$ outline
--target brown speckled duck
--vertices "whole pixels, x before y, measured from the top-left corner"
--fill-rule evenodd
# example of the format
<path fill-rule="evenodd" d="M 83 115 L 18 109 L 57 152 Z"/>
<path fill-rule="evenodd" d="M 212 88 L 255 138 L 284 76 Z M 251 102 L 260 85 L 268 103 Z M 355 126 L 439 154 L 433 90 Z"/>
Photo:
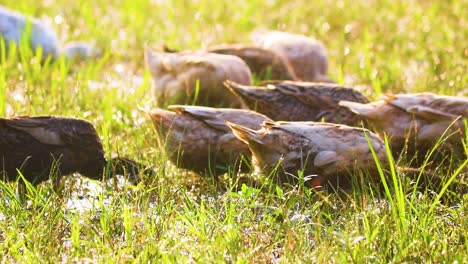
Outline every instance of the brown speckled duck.
<path fill-rule="evenodd" d="M 243 84 L 251 84 L 252 78 L 250 70 L 243 60 L 235 56 L 203 52 L 189 51 L 174 53 L 146 51 L 146 64 L 153 78 L 153 90 L 158 106 L 162 107 L 171 103 L 194 103 L 196 99 L 197 104 L 212 106 L 217 106 L 221 105 L 225 106 L 238 107 L 241 105 L 239 99 L 226 90 L 222 83 L 229 78 Z"/>
<path fill-rule="evenodd" d="M 210 47 L 207 51 L 212 53 L 225 54 L 237 56 L 244 60 L 247 64 L 252 72 L 258 79 L 263 80 L 271 79 L 276 80 L 296 80 L 297 78 L 294 73 L 294 71 L 287 60 L 280 54 L 272 50 L 262 48 L 251 45 L 239 44 L 224 44 L 221 45 Z"/>
<path fill-rule="evenodd" d="M 280 81 L 266 82 L 266 86 L 248 86 L 235 83 L 231 81 L 227 81 L 226 86 L 235 94 L 240 97 L 246 106 L 268 116 L 274 120 L 295 121 L 321 121 L 351 125 L 357 125 L 361 119 L 360 117 L 345 107 L 339 106 L 340 100 L 345 100 L 363 103 L 369 103 L 368 99 L 358 91 L 351 88 L 334 84 L 284 81 Z"/>
<path fill-rule="evenodd" d="M 446 134 L 448 138 L 444 140 L 444 144 L 436 149 L 440 151 L 448 150 L 453 153 L 466 155 L 466 150 L 461 141 L 465 136 L 465 129 L 462 119 L 468 117 L 468 98 L 457 96 L 444 96 L 431 93 L 420 93 L 418 94 L 407 94 L 385 95 L 383 100 L 366 104 L 362 104 L 354 102 L 340 102 L 340 105 L 347 107 L 356 113 L 366 118 L 367 120 L 379 135 L 388 137 L 391 143 L 393 151 L 397 154 L 405 150 L 411 155 L 420 152 L 422 157 L 433 148 L 435 144 L 448 128 L 450 127 Z"/>
<path fill-rule="evenodd" d="M 302 81 L 325 82 L 333 82 L 328 76 L 328 60 L 325 47 L 317 40 L 301 35 L 278 31 L 257 31 L 252 33 L 252 39 L 255 45 L 277 52 L 286 58 L 292 67 L 297 78 Z"/>
<path fill-rule="evenodd" d="M 263 115 L 249 110 L 233 109 L 219 109 L 207 107 L 174 105 L 169 107 L 170 111 L 160 109 L 156 109 L 149 112 L 151 118 L 158 134 L 159 145 L 164 148 L 170 160 L 179 167 L 190 170 L 203 175 L 212 174 L 216 176 L 226 172 L 228 166 L 233 166 L 240 161 L 241 156 L 249 158 L 251 154 L 247 146 L 235 137 L 226 122 L 238 123 L 252 129 L 259 129 L 262 122 L 270 119 Z"/>
<path fill-rule="evenodd" d="M 24 116 L 8 119 L 0 118 L 0 175 L 3 180 L 13 181 L 18 178 L 17 169 L 21 172 L 25 179 L 35 185 L 49 179 L 51 175 L 56 175 L 58 181 L 60 176 L 77 172 L 91 179 L 98 180 L 103 178 L 103 171 L 107 164 L 102 145 L 93 125 L 87 121 L 79 119 L 47 116 L 39 116 L 33 117 Z M 111 167 L 118 173 L 122 173 L 125 166 L 130 164 L 126 158 L 116 158 Z"/>
<path fill-rule="evenodd" d="M 375 163 L 369 147 L 369 141 L 381 163 L 386 164 L 386 153 L 383 141 L 373 133 L 365 129 L 327 123 L 315 122 L 265 122 L 260 130 L 251 129 L 240 125 L 229 123 L 229 125 L 237 137 L 248 145 L 253 155 L 252 162 L 257 170 L 267 175 L 273 171 L 279 164 L 278 171 L 281 182 L 295 182 L 294 177 L 302 169 L 305 176 L 318 175 L 322 182 L 326 182 L 336 185 L 344 186 L 349 185 L 348 176 L 357 170 L 374 172 L 376 168 Z"/>

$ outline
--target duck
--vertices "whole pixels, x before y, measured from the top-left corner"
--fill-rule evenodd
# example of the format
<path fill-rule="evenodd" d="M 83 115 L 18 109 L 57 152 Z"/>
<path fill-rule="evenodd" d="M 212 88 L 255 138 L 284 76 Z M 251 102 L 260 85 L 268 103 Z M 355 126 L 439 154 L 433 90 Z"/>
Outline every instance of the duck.
<path fill-rule="evenodd" d="M 20 116 L 11 118 L 0 118 L 0 173 L 0 179 L 7 181 L 14 181 L 18 179 L 20 174 L 34 186 L 53 178 L 58 182 L 62 176 L 71 174 L 76 172 L 92 180 L 100 180 L 106 177 L 104 171 L 106 167 L 111 167 L 111 173 L 123 174 L 125 170 L 130 173 L 135 173 L 132 178 L 137 175 L 141 164 L 123 157 L 117 157 L 108 162 L 106 158 L 101 141 L 93 125 L 88 121 L 81 119 L 52 116 Z"/>
<path fill-rule="evenodd" d="M 146 65 L 150 72 L 153 80 L 153 91 L 156 101 L 157 107 L 164 107 L 170 104 L 196 104 L 204 106 L 224 106 L 238 108 L 242 107 L 240 100 L 223 87 L 224 80 L 230 79 L 240 83 L 248 85 L 252 83 L 252 75 L 250 69 L 243 60 L 236 56 L 211 53 L 200 51 L 162 52 L 158 52 L 147 50 L 145 54 Z"/>
<path fill-rule="evenodd" d="M 85 42 L 79 41 L 66 43 L 62 48 L 56 35 L 55 31 L 43 24 L 39 19 L 29 16 L 23 14 L 0 5 L 0 43 L 3 39 L 7 53 L 11 48 L 12 43 L 18 48 L 21 44 L 26 32 L 30 33 L 28 41 L 29 49 L 38 54 L 38 49 L 41 49 L 41 60 L 45 61 L 49 58 L 52 60 L 56 60 L 62 56 L 69 60 L 73 60 L 80 59 L 85 60 L 95 58 L 101 56 L 102 52 L 93 46 Z"/>
<path fill-rule="evenodd" d="M 232 81 L 226 81 L 225 84 L 229 90 L 240 98 L 246 107 L 264 114 L 274 120 L 281 121 L 322 121 L 333 123 L 346 124 L 351 126 L 360 124 L 362 118 L 347 108 L 337 104 L 342 100 L 364 103 L 368 103 L 369 99 L 358 91 L 352 88 L 335 84 L 325 83 L 302 82 L 290 81 L 272 81 L 264 82 L 262 86 L 251 86 L 239 84 Z"/>
<path fill-rule="evenodd" d="M 239 163 L 243 157 L 249 161 L 251 155 L 248 146 L 236 138 L 227 124 L 227 122 L 242 124 L 247 127 L 253 129 L 260 129 L 262 122 L 267 121 L 271 121 L 268 117 L 250 110 L 241 109 L 215 108 L 200 106 L 176 105 L 170 105 L 167 110 L 157 108 L 149 111 L 148 113 L 154 125 L 158 138 L 158 145 L 164 150 L 171 162 L 180 168 L 192 171 L 203 176 L 212 176 L 216 179 L 231 168 L 235 168 Z M 248 170 L 248 166 L 241 166 L 240 169 L 244 171 Z"/>
<path fill-rule="evenodd" d="M 254 78 L 261 80 L 297 80 L 293 70 L 287 59 L 280 54 L 271 50 L 249 44 L 221 44 L 210 47 L 199 51 L 211 53 L 230 55 L 236 56 L 242 59 L 249 67 Z M 162 45 L 162 51 L 170 53 L 175 53 L 179 51 L 166 45 Z"/>
<path fill-rule="evenodd" d="M 276 174 L 279 182 L 297 184 L 297 176 L 299 171 L 303 171 L 304 178 L 312 176 L 311 182 L 312 186 L 323 185 L 339 186 L 345 188 L 351 184 L 350 174 L 359 171 L 369 171 L 372 175 L 376 175 L 376 163 L 370 147 L 371 146 L 382 167 L 388 163 L 384 143 L 377 135 L 366 129 L 336 124 L 320 122 L 277 122 L 265 121 L 260 129 L 256 130 L 238 124 L 228 123 L 237 138 L 247 144 L 252 153 L 252 162 L 257 172 L 266 175 Z"/>
<path fill-rule="evenodd" d="M 347 191 L 352 189 L 353 178 L 366 172 L 372 182 L 383 188 L 382 177 L 389 183 L 390 160 L 393 158 L 387 152 L 384 141 L 376 134 L 367 129 L 329 123 L 317 122 L 277 122 L 265 121 L 260 129 L 256 130 L 232 123 L 228 123 L 235 136 L 247 144 L 252 153 L 252 163 L 258 173 L 268 176 L 273 176 L 274 180 L 280 184 L 298 185 L 300 178 L 298 174 L 302 173 L 305 186 L 318 190 L 334 191 L 338 189 Z M 430 189 L 439 193 L 445 188 L 446 180 L 433 171 L 423 167 L 418 168 L 396 165 L 395 169 L 400 179 L 417 183 L 417 188 Z M 455 179 L 447 188 L 462 195 L 468 192 L 468 184 Z"/>
<path fill-rule="evenodd" d="M 288 60 L 281 55 L 281 54 L 271 50 L 249 44 L 221 44 L 207 48 L 207 52 L 237 56 L 244 60 L 249 67 L 253 75 L 260 80 L 298 80 Z"/>
<path fill-rule="evenodd" d="M 316 82 L 334 82 L 328 75 L 328 59 L 325 47 L 322 43 L 315 39 L 303 35 L 280 31 L 262 30 L 256 30 L 251 35 L 252 41 L 254 45 L 277 52 L 286 58 L 291 66 L 298 80 Z"/>
<path fill-rule="evenodd" d="M 468 97 L 456 96 L 438 95 L 433 93 L 426 92 L 422 93 L 402 94 L 389 94 L 383 95 L 382 99 L 371 103 L 365 103 L 342 101 L 338 104 L 348 108 L 355 113 L 363 117 L 374 131 L 383 138 L 387 137 L 396 156 L 404 153 L 411 157 L 416 156 L 417 163 L 422 162 L 441 137 L 445 138 L 438 147 L 437 145 L 436 152 L 448 154 L 453 154 L 457 156 L 466 157 L 468 153 L 466 147 L 462 142 L 462 138 L 466 140 L 466 126 L 462 120 L 468 118 Z"/>

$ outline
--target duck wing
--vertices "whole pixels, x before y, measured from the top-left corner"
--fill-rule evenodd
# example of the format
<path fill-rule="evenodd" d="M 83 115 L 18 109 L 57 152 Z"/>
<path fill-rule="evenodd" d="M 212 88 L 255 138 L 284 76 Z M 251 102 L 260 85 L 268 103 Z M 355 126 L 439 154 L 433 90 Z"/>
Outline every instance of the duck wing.
<path fill-rule="evenodd" d="M 384 99 L 387 103 L 403 110 L 425 120 L 432 122 L 451 120 L 459 117 L 457 116 L 468 117 L 468 98 L 462 97 L 448 96 L 438 95 L 431 93 L 420 93 L 418 94 L 390 94 L 384 95 Z"/>
<path fill-rule="evenodd" d="M 86 149 L 91 146 L 101 145 L 100 140 L 92 124 L 84 120 L 75 119 L 44 116 L 37 117 L 21 117 L 5 120 L 6 125 L 10 127 L 27 133 L 43 144 L 64 147 L 72 147 L 82 149 Z"/>
<path fill-rule="evenodd" d="M 358 91 L 352 88 L 333 84 L 324 83 L 302 82 L 282 81 L 277 82 L 270 82 L 268 83 L 283 93 L 293 96 L 305 104 L 315 106 L 326 105 L 324 106 L 338 107 L 338 102 L 342 100 L 347 101 L 351 101 L 361 103 L 369 103 L 368 99 Z"/>
<path fill-rule="evenodd" d="M 230 130 L 222 116 L 215 108 L 204 107 L 198 106 L 171 105 L 167 108 L 179 114 L 187 114 L 205 123 L 211 127 L 218 130 L 229 132 Z"/>
<path fill-rule="evenodd" d="M 61 139 L 60 130 L 55 127 L 49 125 L 48 122 L 51 119 L 47 117 L 38 118 L 30 117 L 20 117 L 16 118 L 10 119 L 5 119 L 5 124 L 10 127 L 21 131 L 29 134 L 38 141 L 43 144 L 55 146 L 64 146 L 66 145 L 62 138 Z"/>
<path fill-rule="evenodd" d="M 235 44 L 226 44 L 212 47 L 207 51 L 220 54 L 225 54 L 237 56 L 244 60 L 250 68 L 252 72 L 256 73 L 260 77 L 265 77 L 264 79 L 268 77 L 275 79 L 280 79 L 293 80 L 297 79 L 288 61 L 280 54 L 274 51 L 251 45 Z"/>
<path fill-rule="evenodd" d="M 323 168 L 333 166 L 341 167 L 344 164 L 348 163 L 361 157 L 365 157 L 370 156 L 369 147 L 369 142 L 376 151 L 380 153 L 383 148 L 383 141 L 367 129 L 329 123 L 317 122 L 277 122 L 273 125 L 267 124 L 272 129 L 280 129 L 290 134 L 308 139 L 309 143 L 308 147 L 311 153 L 315 153 L 315 157 L 313 161 L 314 166 Z"/>
<path fill-rule="evenodd" d="M 208 125 L 215 129 L 230 133 L 231 129 L 227 126 L 226 122 L 241 124 L 249 128 L 256 129 L 260 129 L 262 122 L 267 121 L 271 121 L 269 118 L 263 115 L 249 110 L 237 109 L 220 108 L 216 108 L 197 106 L 189 106 L 176 105 L 172 106 L 169 106 L 169 109 L 179 113 L 185 113 L 190 115 L 204 122 Z"/>

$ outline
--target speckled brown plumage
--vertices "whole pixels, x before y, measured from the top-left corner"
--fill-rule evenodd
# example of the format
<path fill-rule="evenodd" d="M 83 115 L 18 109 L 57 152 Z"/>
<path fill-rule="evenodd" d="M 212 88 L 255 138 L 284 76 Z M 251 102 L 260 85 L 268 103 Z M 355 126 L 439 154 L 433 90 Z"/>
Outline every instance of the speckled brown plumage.
<path fill-rule="evenodd" d="M 253 129 L 259 129 L 262 122 L 270 119 L 253 111 L 236 109 L 220 109 L 196 106 L 186 106 L 176 105 L 168 107 L 171 111 L 156 109 L 149 112 L 151 118 L 158 134 L 159 145 L 164 148 L 169 159 L 178 167 L 191 170 L 204 175 L 211 174 L 216 176 L 227 171 L 227 167 L 236 165 L 240 160 L 241 156 L 250 158 L 250 152 L 247 146 L 236 138 L 225 122 L 232 122 L 242 124 Z"/>
<path fill-rule="evenodd" d="M 386 155 L 383 141 L 374 134 L 368 130 L 341 125 L 317 122 L 265 122 L 260 130 L 255 130 L 234 124 L 228 124 L 238 138 L 248 144 L 253 156 L 253 163 L 257 170 L 269 175 L 279 163 L 279 175 L 281 181 L 294 182 L 294 176 L 298 175 L 298 171 L 303 170 L 305 176 L 317 175 L 325 181 L 333 184 L 346 185 L 349 175 L 357 170 L 366 171 L 376 171 L 375 163 L 370 150 L 368 140 L 372 144 L 377 156 L 386 165 Z"/>
<path fill-rule="evenodd" d="M 328 68 L 328 60 L 325 47 L 318 41 L 303 35 L 277 31 L 256 31 L 252 33 L 252 39 L 254 44 L 260 47 L 271 50 L 281 55 L 287 59 L 293 70 L 295 75 L 298 79 L 303 81 L 326 82 L 334 82 L 327 76 Z"/>
<path fill-rule="evenodd" d="M 404 151 L 411 157 L 416 154 L 419 158 L 420 163 L 424 158 L 425 154 L 433 148 L 439 139 L 450 126 L 452 124 L 446 135 L 448 136 L 436 150 L 442 153 L 466 156 L 466 150 L 462 143 L 465 133 L 465 128 L 462 119 L 468 117 L 468 98 L 459 96 L 445 96 L 428 93 L 422 93 L 418 94 L 406 94 L 386 95 L 383 100 L 366 104 L 361 104 L 353 102 L 341 102 L 340 105 L 347 107 L 356 113 L 366 118 L 368 122 L 374 129 L 379 134 L 383 137 L 385 135 L 389 138 L 393 150 L 397 155 Z"/>
<path fill-rule="evenodd" d="M 366 103 L 370 101 L 359 92 L 351 88 L 333 84 L 285 81 L 278 81 L 266 82 L 266 86 L 245 86 L 229 81 L 225 83 L 232 92 L 240 97 L 248 108 L 255 110 L 268 116 L 274 120 L 295 121 L 322 121 L 352 125 L 356 125 L 360 123 L 361 118 L 347 108 L 337 105 L 341 100 L 345 100 Z"/>
<path fill-rule="evenodd" d="M 203 52 L 189 51 L 175 53 L 153 52 L 149 50 L 146 53 L 146 64 L 153 78 L 153 90 L 157 105 L 161 107 L 173 103 L 196 103 L 200 105 L 215 106 L 221 106 L 240 107 L 240 100 L 226 90 L 222 83 L 227 79 L 231 79 L 244 84 L 251 84 L 252 80 L 250 69 L 243 60 L 235 56 Z"/>
<path fill-rule="evenodd" d="M 45 116 L 31 117 L 24 116 L 10 119 L 0 118 L 0 158 L 2 171 L 0 173 L 4 180 L 17 180 L 17 168 L 27 180 L 34 184 L 38 184 L 48 179 L 51 174 L 51 168 L 55 167 L 58 175 L 65 175 L 76 172 L 92 179 L 100 179 L 103 175 L 103 169 L 106 163 L 101 142 L 92 124 L 84 120 L 77 119 Z"/>
<path fill-rule="evenodd" d="M 251 45 L 239 44 L 226 44 L 210 47 L 207 51 L 212 53 L 225 54 L 237 56 L 244 60 L 251 70 L 251 71 L 258 79 L 263 80 L 271 79 L 276 80 L 296 80 L 297 78 L 294 73 L 294 71 L 287 60 L 280 54 L 274 51 Z"/>

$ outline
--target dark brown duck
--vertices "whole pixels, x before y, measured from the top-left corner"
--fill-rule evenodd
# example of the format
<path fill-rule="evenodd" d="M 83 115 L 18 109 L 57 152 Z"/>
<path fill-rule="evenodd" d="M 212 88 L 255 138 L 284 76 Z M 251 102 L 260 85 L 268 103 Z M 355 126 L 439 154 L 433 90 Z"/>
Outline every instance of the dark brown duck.
<path fill-rule="evenodd" d="M 53 175 L 62 176 L 77 172 L 91 179 L 98 180 L 102 178 L 107 162 L 101 142 L 93 125 L 87 121 L 79 119 L 47 116 L 39 116 L 35 117 L 24 116 L 8 119 L 0 118 L 0 156 L 1 166 L 0 175 L 3 180 L 13 181 L 18 178 L 18 170 L 30 182 L 35 185 L 47 180 Z M 134 164 L 126 159 L 116 158 L 114 166 L 110 166 L 117 172 L 123 172 L 125 166 Z"/>
<path fill-rule="evenodd" d="M 246 106 L 250 109 L 255 110 L 275 120 L 290 121 L 322 121 L 350 125 L 357 125 L 362 118 L 347 108 L 339 105 L 339 101 L 343 100 L 364 103 L 369 103 L 368 99 L 358 91 L 354 89 L 334 84 L 286 81 L 278 81 L 266 82 L 264 86 L 252 86 L 242 85 L 228 80 L 225 84 L 233 93 L 240 97 Z"/>

